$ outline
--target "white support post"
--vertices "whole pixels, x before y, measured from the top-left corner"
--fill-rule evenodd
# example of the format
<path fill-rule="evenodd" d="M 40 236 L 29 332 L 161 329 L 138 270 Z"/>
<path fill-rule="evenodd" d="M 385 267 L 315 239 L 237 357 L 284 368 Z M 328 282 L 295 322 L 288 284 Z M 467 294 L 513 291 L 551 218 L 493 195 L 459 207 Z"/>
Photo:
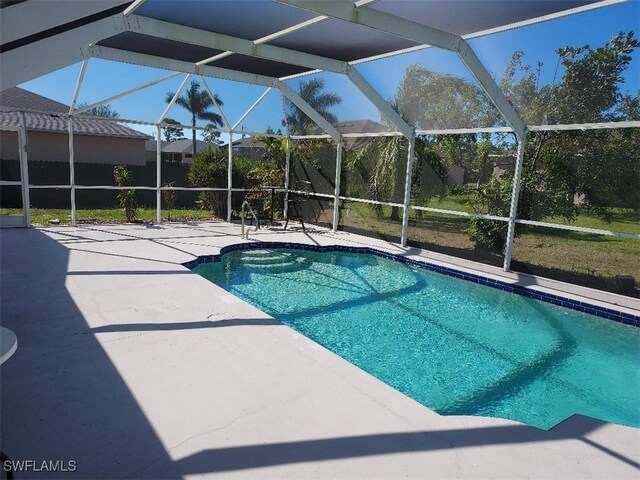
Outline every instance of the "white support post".
<path fill-rule="evenodd" d="M 405 185 L 403 208 L 402 228 L 401 237 L 401 246 L 406 248 L 408 237 L 408 228 L 409 218 L 412 175 L 415 144 L 415 136 L 408 139 L 409 143 L 408 148 L 408 154 L 406 170 Z"/>
<path fill-rule="evenodd" d="M 156 170 L 156 223 L 161 225 L 162 221 L 161 196 L 161 150 L 162 146 L 161 135 L 161 128 L 158 124 L 157 128 L 156 155 L 156 163 L 157 161 Z"/>
<path fill-rule="evenodd" d="M 187 74 L 183 80 L 180 86 L 175 93 L 173 97 L 163 112 L 161 116 L 158 120 L 158 123 L 162 123 L 180 95 L 186 84 L 192 76 L 192 74 Z"/>
<path fill-rule="evenodd" d="M 507 272 L 510 268 L 512 256 L 513 243 L 515 231 L 515 225 L 517 214 L 517 208 L 522 174 L 526 136 L 521 136 L 517 136 L 518 142 L 517 157 L 515 167 L 509 217 L 506 244 L 504 257 L 503 270 Z"/>
<path fill-rule="evenodd" d="M 333 218 L 332 229 L 334 232 L 338 230 L 339 220 L 339 202 L 341 178 L 342 158 L 342 140 L 337 143 L 336 167 L 335 178 L 334 203 L 333 214 Z"/>
<path fill-rule="evenodd" d="M 71 213 L 71 225 L 76 227 L 76 201 L 75 190 L 76 192 L 75 183 L 74 158 L 73 122 L 73 118 L 69 115 L 68 120 L 69 158 L 70 172 L 70 191 Z"/>
<path fill-rule="evenodd" d="M 18 132 L 18 136 L 20 144 L 19 157 L 21 168 L 22 195 L 23 211 L 23 216 L 26 229 L 31 226 L 30 203 L 29 178 L 28 167 L 28 138 L 26 120 L 24 112 L 21 112 L 21 127 Z"/>
<path fill-rule="evenodd" d="M 230 131 L 229 135 L 228 152 L 228 186 L 227 191 L 228 195 L 227 202 L 227 222 L 231 222 L 232 218 L 232 187 L 233 189 L 232 180 L 233 156 L 233 135 Z"/>
<path fill-rule="evenodd" d="M 74 92 L 69 111 L 68 122 L 69 159 L 70 165 L 70 190 L 71 212 L 71 225 L 76 227 L 76 207 L 75 186 L 74 155 L 73 122 L 73 116 L 75 107 L 84 78 L 89 59 L 85 58 L 82 64 Z"/>
<path fill-rule="evenodd" d="M 290 177 L 290 138 L 286 138 L 285 153 L 286 158 L 285 163 L 285 179 L 284 186 L 285 190 L 284 209 L 283 213 L 285 220 L 288 219 L 288 205 L 289 199 Z"/>

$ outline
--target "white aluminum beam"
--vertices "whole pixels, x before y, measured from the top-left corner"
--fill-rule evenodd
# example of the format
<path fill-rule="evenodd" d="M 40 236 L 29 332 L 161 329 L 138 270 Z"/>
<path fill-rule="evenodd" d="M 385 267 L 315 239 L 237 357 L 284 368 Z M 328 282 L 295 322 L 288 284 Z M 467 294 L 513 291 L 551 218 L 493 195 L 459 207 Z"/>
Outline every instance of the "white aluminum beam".
<path fill-rule="evenodd" d="M 436 46 L 448 50 L 456 51 L 461 40 L 460 36 L 436 28 L 430 27 L 364 6 L 357 6 L 350 2 L 342 1 L 307 0 L 277 0 L 278 2 L 310 11 L 323 15 L 388 33 L 419 43 Z"/>
<path fill-rule="evenodd" d="M 192 74 L 187 74 L 169 102 L 165 109 L 158 120 L 158 123 L 162 123 L 165 119 L 171 109 L 174 105 L 176 101 L 181 94 L 187 83 L 192 76 Z"/>
<path fill-rule="evenodd" d="M 8 51 L 0 55 L 0 91 L 9 88 L 78 62 L 84 59 L 82 47 L 120 33 L 121 15 L 115 15 L 54 36 L 49 37 Z M 26 2 L 41 5 L 44 2 Z"/>
<path fill-rule="evenodd" d="M 235 130 L 250 114 L 261 102 L 269 93 L 272 89 L 273 88 L 269 87 L 260 96 L 250 107 L 240 118 L 232 127 L 232 130 Z"/>
<path fill-rule="evenodd" d="M 124 10 L 123 14 L 126 18 L 127 17 L 131 15 L 147 1 L 145 0 L 135 0 L 131 5 Z"/>
<path fill-rule="evenodd" d="M 362 75 L 353 67 L 349 67 L 347 75 L 349 78 L 364 95 L 384 114 L 386 118 L 394 124 L 408 140 L 414 137 L 414 130 L 391 106 L 377 91 L 374 87 L 370 85 Z"/>
<path fill-rule="evenodd" d="M 159 38 L 167 39 L 200 46 L 224 50 L 244 55 L 315 69 L 319 69 L 339 73 L 346 73 L 348 63 L 337 60 L 266 44 L 257 44 L 252 41 L 217 33 L 134 15 L 125 22 L 125 27 L 130 31 Z"/>
<path fill-rule="evenodd" d="M 70 106 L 69 111 L 69 115 L 72 115 L 76 106 L 77 101 L 81 88 L 84 78 L 88 64 L 89 59 L 85 59 L 82 64 L 73 96 Z"/>
<path fill-rule="evenodd" d="M 341 142 L 341 135 L 336 128 L 332 125 L 293 90 L 283 82 L 280 82 L 279 87 L 280 91 L 297 107 L 303 112 L 323 130 L 330 135 L 333 140 L 338 143 Z"/>
<path fill-rule="evenodd" d="M 83 108 L 75 110 L 75 114 L 80 114 L 92 109 L 111 102 L 132 94 L 160 83 L 180 75 L 180 72 L 175 72 L 157 79 L 138 86 L 121 93 L 99 101 Z"/>
<path fill-rule="evenodd" d="M 336 1 L 330 2 L 319 0 L 277 0 L 282 3 L 301 8 L 320 14 L 387 33 L 422 44 L 436 46 L 456 53 L 460 58 L 510 125 L 518 134 L 523 135 L 525 128 L 524 123 L 502 92 L 489 73 L 466 42 L 460 36 L 366 7 L 359 7 L 349 2 Z"/>
<path fill-rule="evenodd" d="M 488 71 L 465 40 L 462 40 L 457 51 L 458 56 L 468 69 L 483 89 L 487 95 L 517 135 L 521 137 L 525 135 L 525 124 L 513 106 L 509 101 Z"/>
<path fill-rule="evenodd" d="M 228 132 L 232 132 L 232 127 L 223 111 L 215 98 L 213 93 L 202 75 L 199 75 L 200 78 L 204 87 L 213 103 L 219 112 L 228 131 Z"/>
<path fill-rule="evenodd" d="M 280 84 L 277 78 L 205 65 L 198 65 L 188 62 L 150 55 L 125 51 L 108 47 L 92 45 L 84 49 L 87 55 L 96 58 L 169 70 L 200 75 L 245 83 L 261 85 L 269 87 L 276 87 Z"/>

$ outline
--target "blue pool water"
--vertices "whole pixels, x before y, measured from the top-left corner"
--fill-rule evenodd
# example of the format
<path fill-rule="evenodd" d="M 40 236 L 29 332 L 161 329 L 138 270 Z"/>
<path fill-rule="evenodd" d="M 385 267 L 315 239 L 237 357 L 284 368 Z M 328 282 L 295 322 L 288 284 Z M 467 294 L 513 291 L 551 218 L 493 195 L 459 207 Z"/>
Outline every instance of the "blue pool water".
<path fill-rule="evenodd" d="M 239 251 L 225 254 L 220 262 L 198 265 L 196 272 L 262 310 L 412 398 L 443 415 L 477 415 L 512 419 L 547 430 L 575 413 L 640 428 L 640 329 L 601 318 L 367 254 L 276 249 Z"/>

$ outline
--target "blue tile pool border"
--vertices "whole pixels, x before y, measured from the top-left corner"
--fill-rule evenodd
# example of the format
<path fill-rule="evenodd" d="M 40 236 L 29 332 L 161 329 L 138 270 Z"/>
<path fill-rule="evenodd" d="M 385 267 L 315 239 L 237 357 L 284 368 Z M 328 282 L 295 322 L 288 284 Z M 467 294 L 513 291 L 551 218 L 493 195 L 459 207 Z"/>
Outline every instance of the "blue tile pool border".
<path fill-rule="evenodd" d="M 320 246 L 291 242 L 266 242 L 248 242 L 229 245 L 221 248 L 219 254 L 200 256 L 182 265 L 191 270 L 202 264 L 220 262 L 223 255 L 236 251 L 258 249 L 296 249 L 320 252 L 340 252 L 369 254 L 461 279 L 556 305 L 597 316 L 636 327 L 640 327 L 640 316 L 630 314 L 548 293 L 535 290 L 525 287 L 442 266 L 429 263 L 427 261 L 411 259 L 399 254 L 390 253 L 370 247 L 358 247 L 339 245 Z"/>

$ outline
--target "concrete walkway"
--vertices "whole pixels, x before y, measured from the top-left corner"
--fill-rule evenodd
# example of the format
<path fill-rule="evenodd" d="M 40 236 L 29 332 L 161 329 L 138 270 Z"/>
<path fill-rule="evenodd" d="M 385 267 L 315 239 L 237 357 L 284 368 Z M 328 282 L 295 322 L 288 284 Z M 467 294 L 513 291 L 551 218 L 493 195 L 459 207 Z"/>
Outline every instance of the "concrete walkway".
<path fill-rule="evenodd" d="M 441 417 L 180 265 L 198 255 L 217 253 L 221 246 L 240 242 L 239 226 L 223 223 L 153 225 L 121 225 L 0 231 L 1 267 L 1 323 L 18 335 L 18 351 L 1 369 L 1 450 L 15 460 L 76 462 L 76 473 L 21 472 L 15 478 L 228 478 L 510 478 L 639 478 L 640 430 L 575 416 L 547 432 L 510 421 L 475 417 Z M 263 231 L 251 238 L 329 244 L 333 243 L 372 244 L 399 252 L 399 247 L 348 234 L 315 229 L 315 233 Z"/>

